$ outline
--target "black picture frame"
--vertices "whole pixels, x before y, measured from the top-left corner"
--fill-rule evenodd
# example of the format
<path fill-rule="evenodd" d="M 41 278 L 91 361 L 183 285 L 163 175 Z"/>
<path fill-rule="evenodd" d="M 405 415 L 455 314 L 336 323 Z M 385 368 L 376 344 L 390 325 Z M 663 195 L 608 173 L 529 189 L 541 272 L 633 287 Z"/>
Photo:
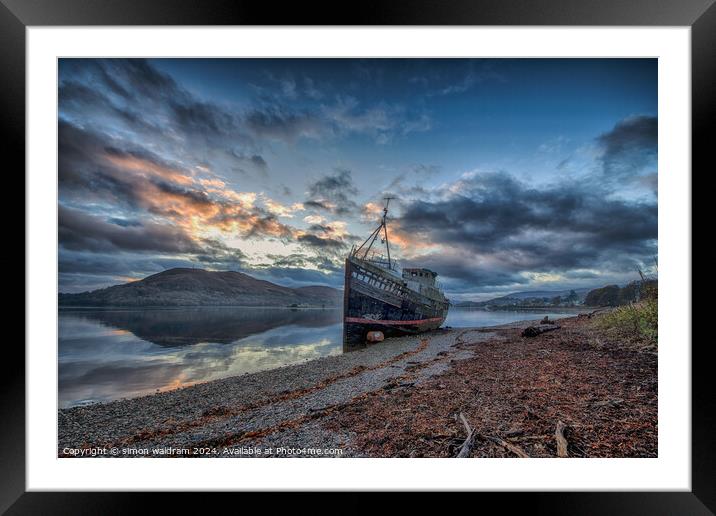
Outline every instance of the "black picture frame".
<path fill-rule="evenodd" d="M 327 5 L 301 2 L 287 3 L 279 8 L 271 3 L 229 0 L 96 0 L 0 0 L 0 68 L 2 75 L 0 90 L 4 155 L 6 163 L 14 163 L 17 171 L 25 169 L 25 28 L 29 26 L 196 25 L 537 25 L 580 26 L 588 25 L 690 26 L 692 42 L 692 168 L 705 168 L 711 144 L 709 136 L 716 117 L 714 90 L 716 83 L 716 6 L 713 0 L 609 0 L 576 2 L 572 0 L 490 0 L 486 1 L 454 0 L 449 2 L 437 0 L 365 0 L 350 7 L 338 2 Z M 553 514 L 712 514 L 716 509 L 716 457 L 714 453 L 715 411 L 707 341 L 692 347 L 692 492 L 555 493 L 487 494 L 481 495 L 493 499 L 499 496 L 503 508 L 518 505 L 528 510 Z M 161 496 L 163 504 L 177 504 L 185 512 L 190 507 L 185 496 L 142 493 L 53 493 L 25 492 L 25 356 L 23 348 L 8 346 L 2 365 L 2 389 L 0 393 L 0 461 L 3 479 L 0 488 L 0 512 L 11 514 L 116 514 L 134 511 Z M 200 503 L 210 497 L 217 502 L 216 493 L 192 497 Z"/>

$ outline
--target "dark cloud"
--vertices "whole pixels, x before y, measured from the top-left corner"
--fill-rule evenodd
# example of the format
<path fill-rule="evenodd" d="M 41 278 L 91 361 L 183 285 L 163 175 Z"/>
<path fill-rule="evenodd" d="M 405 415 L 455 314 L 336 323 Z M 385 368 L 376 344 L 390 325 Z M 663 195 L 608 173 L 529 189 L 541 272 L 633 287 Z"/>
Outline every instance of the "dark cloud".
<path fill-rule="evenodd" d="M 302 137 L 317 138 L 326 133 L 328 129 L 317 116 L 308 112 L 295 113 L 277 106 L 253 110 L 246 115 L 247 126 L 258 136 L 293 142 Z"/>
<path fill-rule="evenodd" d="M 75 293 L 91 291 L 126 282 L 126 278 L 124 278 L 115 273 L 109 273 L 96 274 L 88 272 L 64 272 L 60 271 L 58 275 L 58 293 Z"/>
<path fill-rule="evenodd" d="M 102 128 L 109 123 L 122 132 L 150 141 L 158 149 L 179 157 L 188 164 L 211 163 L 213 167 L 244 173 L 255 171 L 267 173 L 268 167 L 265 156 L 270 149 L 272 140 L 294 143 L 301 139 L 317 139 L 330 138 L 349 133 L 367 134 L 385 143 L 395 136 L 430 129 L 430 121 L 426 114 L 412 114 L 399 107 L 361 106 L 336 100 L 336 105 L 317 105 L 297 109 L 290 95 L 264 99 L 248 110 L 200 98 L 145 59 L 64 59 L 60 61 L 59 114 L 69 120 L 82 120 L 86 129 L 97 123 Z M 283 93 L 302 90 L 294 79 L 282 80 Z M 313 98 L 318 93 L 310 79 L 305 85 Z"/>
<path fill-rule="evenodd" d="M 170 100 L 168 104 L 177 126 L 192 136 L 207 136 L 216 138 L 227 137 L 233 134 L 240 134 L 238 122 L 234 115 L 221 109 L 217 106 L 210 103 L 197 101 L 187 96 L 181 97 Z"/>
<path fill-rule="evenodd" d="M 656 117 L 642 115 L 629 117 L 616 124 L 612 130 L 599 136 L 597 140 L 602 152 L 600 159 L 605 174 L 617 176 L 634 175 L 645 167 L 655 162 L 657 155 L 658 131 L 658 121 Z"/>
<path fill-rule="evenodd" d="M 122 250 L 171 253 L 192 253 L 201 252 L 201 248 L 186 234 L 181 230 L 175 227 L 151 223 L 145 223 L 140 226 L 121 226 L 104 220 L 85 212 L 60 205 L 58 211 L 59 242 L 62 247 L 73 250 L 107 251 L 116 250 Z"/>
<path fill-rule="evenodd" d="M 353 183 L 351 171 L 346 169 L 336 168 L 333 174 L 326 175 L 308 186 L 308 199 L 304 204 L 304 206 L 325 210 L 338 215 L 353 214 L 357 213 L 359 210 L 358 206 L 354 200 L 359 191 Z"/>
<path fill-rule="evenodd" d="M 308 231 L 319 232 L 330 233 L 335 232 L 335 228 L 328 224 L 312 224 L 308 227 Z"/>
<path fill-rule="evenodd" d="M 310 208 L 318 210 L 332 211 L 332 207 L 327 203 L 320 201 L 312 200 L 308 200 L 303 203 L 306 208 Z"/>
<path fill-rule="evenodd" d="M 87 59 L 81 60 L 63 60 L 61 64 L 61 76 L 59 88 L 59 106 L 61 116 L 93 123 L 119 122 L 123 128 L 152 141 L 157 146 L 185 158 L 188 162 L 209 159 L 217 155 L 232 157 L 224 150 L 240 145 L 247 149 L 256 149 L 260 146 L 250 132 L 240 112 L 221 105 L 200 99 L 179 85 L 174 79 L 160 71 L 143 59 Z M 191 143 L 191 155 L 187 151 L 187 146 Z M 159 133 L 164 138 L 156 138 Z"/>
<path fill-rule="evenodd" d="M 418 163 L 410 167 L 406 170 L 396 175 L 389 184 L 386 189 L 391 196 L 395 196 L 397 192 L 414 196 L 426 192 L 420 185 L 420 184 L 438 175 L 441 171 L 441 167 L 431 164 L 426 164 Z"/>
<path fill-rule="evenodd" d="M 496 286 L 515 286 L 527 284 L 529 280 L 517 271 L 508 267 L 503 267 L 499 264 L 486 264 L 475 255 L 459 252 L 454 252 L 434 254 L 425 254 L 401 262 L 403 266 L 412 267 L 424 267 L 439 272 L 441 281 L 450 292 L 469 292 L 474 291 L 475 287 Z"/>
<path fill-rule="evenodd" d="M 255 166 L 264 170 L 267 168 L 267 164 L 263 157 L 259 155 L 252 155 L 250 158 L 251 161 Z"/>
<path fill-rule="evenodd" d="M 342 240 L 318 236 L 313 234 L 305 234 L 297 237 L 297 242 L 308 245 L 312 247 L 322 248 L 343 249 L 346 247 L 346 243 Z"/>
<path fill-rule="evenodd" d="M 163 99 L 170 95 L 184 96 L 188 94 L 169 76 L 160 72 L 145 60 L 136 58 L 124 59 L 103 59 L 93 60 L 92 65 L 98 68 L 100 76 L 116 95 L 129 99 L 140 97 L 155 99 Z"/>
<path fill-rule="evenodd" d="M 107 195 L 106 187 L 113 187 L 113 181 L 105 175 L 105 167 L 96 158 L 102 153 L 105 146 L 114 144 L 114 140 L 109 137 L 102 139 L 93 132 L 84 130 L 60 118 L 58 122 L 58 174 L 60 195 L 63 199 L 67 195 L 79 195 L 92 194 L 92 197 Z"/>
<path fill-rule="evenodd" d="M 94 246 L 88 249 L 84 244 L 81 251 L 60 245 L 59 254 L 60 292 L 81 292 L 126 282 L 130 278 L 139 279 L 172 268 L 202 268 L 214 270 L 246 270 L 248 266 L 245 260 L 246 256 L 240 250 L 229 248 L 217 241 L 206 239 L 197 242 L 193 251 L 179 254 L 158 254 L 162 252 L 121 246 Z"/>
<path fill-rule="evenodd" d="M 319 270 L 289 267 L 271 267 L 273 266 L 260 269 L 251 269 L 244 271 L 258 278 L 265 279 L 290 287 L 314 285 L 326 285 L 341 288 L 343 281 L 343 276 L 342 271 L 323 271 Z"/>
<path fill-rule="evenodd" d="M 114 217 L 109 217 L 108 222 L 124 227 L 138 227 L 142 225 L 141 221 Z"/>
<path fill-rule="evenodd" d="M 104 276 L 114 276 L 118 275 L 143 277 L 170 268 L 180 267 L 187 268 L 196 267 L 197 263 L 185 258 L 166 257 L 143 253 L 113 252 L 76 251 L 61 247 L 59 257 L 59 267 L 61 274 L 70 275 L 74 274 Z"/>
<path fill-rule="evenodd" d="M 303 268 L 312 262 L 309 256 L 301 253 L 292 253 L 288 255 L 267 254 L 266 258 L 270 260 L 272 264 L 265 264 L 264 267 L 274 266 L 276 267 Z"/>
<path fill-rule="evenodd" d="M 427 115 L 407 113 L 400 107 L 370 106 L 360 107 L 354 102 L 337 101 L 335 106 L 319 106 L 297 110 L 285 99 L 273 98 L 246 111 L 199 98 L 144 59 L 94 59 L 90 60 L 62 60 L 59 90 L 60 114 L 70 121 L 74 119 L 103 124 L 110 120 L 118 122 L 127 130 L 151 140 L 155 146 L 182 157 L 189 163 L 213 162 L 218 167 L 226 160 L 234 160 L 228 167 L 239 172 L 247 172 L 247 166 L 263 173 L 268 170 L 264 152 L 272 139 L 293 143 L 303 138 L 318 139 L 349 133 L 365 133 L 385 143 L 395 136 L 430 129 L 430 121 Z M 191 155 L 186 149 L 190 143 Z"/>
<path fill-rule="evenodd" d="M 161 113 L 169 115 L 175 129 L 193 137 L 214 138 L 224 138 L 239 133 L 237 116 L 214 103 L 201 101 L 179 85 L 174 79 L 158 70 L 143 59 L 100 59 L 91 61 L 87 71 L 91 74 L 91 78 L 113 94 L 127 105 L 151 106 L 151 110 L 144 114 L 151 116 Z"/>
<path fill-rule="evenodd" d="M 83 119 L 90 120 L 92 116 L 111 116 L 128 127 L 148 133 L 158 130 L 158 126 L 138 111 L 135 106 L 120 104 L 112 100 L 98 89 L 72 80 L 63 80 L 60 85 L 58 91 L 58 100 L 63 112 L 68 113 L 83 114 Z"/>
<path fill-rule="evenodd" d="M 633 270 L 634 264 L 655 252 L 657 233 L 657 207 L 655 203 L 631 202 L 609 196 L 608 192 L 600 191 L 574 184 L 562 184 L 537 189 L 523 184 L 506 173 L 482 173 L 461 180 L 436 200 L 406 202 L 402 215 L 396 220 L 400 234 L 431 244 L 442 244 L 451 252 L 439 257 L 428 255 L 420 259 L 438 261 L 445 275 L 468 280 L 474 286 L 491 286 L 519 282 L 522 273 L 558 273 L 572 269 Z"/>
<path fill-rule="evenodd" d="M 257 267 L 264 268 L 314 268 L 325 273 L 337 273 L 343 270 L 342 264 L 337 264 L 326 256 L 319 254 L 292 253 L 288 255 L 267 254 L 266 257 L 272 262 L 269 264 L 263 264 Z"/>
<path fill-rule="evenodd" d="M 334 134 L 344 134 L 355 133 L 369 136 L 378 144 L 388 144 L 397 137 L 401 137 L 411 133 L 428 131 L 432 125 L 431 118 L 425 113 L 410 113 L 400 104 L 380 102 L 374 105 L 364 105 L 355 98 L 348 96 L 337 96 L 335 104 L 322 107 L 322 114 Z"/>
<path fill-rule="evenodd" d="M 201 240 L 202 248 L 201 252 L 189 255 L 193 263 L 198 263 L 200 267 L 217 270 L 239 270 L 246 267 L 246 255 L 238 249 L 227 246 L 220 241 L 215 239 L 205 239 Z"/>
<path fill-rule="evenodd" d="M 265 159 L 260 154 L 251 154 L 245 153 L 237 149 L 230 151 L 231 156 L 237 160 L 241 164 L 245 165 L 250 168 L 263 174 L 263 175 L 267 175 L 269 167 Z M 246 173 L 245 168 L 239 167 L 236 169 Z"/>

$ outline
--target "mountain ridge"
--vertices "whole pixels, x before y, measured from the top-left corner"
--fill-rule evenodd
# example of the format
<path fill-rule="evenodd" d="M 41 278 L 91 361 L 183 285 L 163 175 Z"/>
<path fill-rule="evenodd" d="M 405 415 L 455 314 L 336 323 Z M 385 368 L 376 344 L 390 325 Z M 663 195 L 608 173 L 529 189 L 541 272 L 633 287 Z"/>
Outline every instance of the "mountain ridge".
<path fill-rule="evenodd" d="M 496 306 L 516 304 L 523 301 L 541 299 L 546 298 L 551 299 L 559 296 L 564 298 L 570 295 L 570 292 L 573 290 L 577 296 L 577 301 L 581 303 L 592 288 L 575 288 L 577 289 L 567 289 L 550 291 L 544 290 L 514 292 L 498 297 L 483 301 L 463 301 L 456 304 L 456 306 L 467 307 L 475 307 Z"/>
<path fill-rule="evenodd" d="M 173 268 L 151 275 L 139 280 L 81 293 L 59 293 L 58 298 L 60 306 L 274 306 L 309 306 L 313 307 L 330 306 L 338 306 L 342 298 L 342 291 L 331 287 L 316 285 L 294 288 L 283 286 L 236 271 L 209 271 L 204 269 L 180 268 Z"/>

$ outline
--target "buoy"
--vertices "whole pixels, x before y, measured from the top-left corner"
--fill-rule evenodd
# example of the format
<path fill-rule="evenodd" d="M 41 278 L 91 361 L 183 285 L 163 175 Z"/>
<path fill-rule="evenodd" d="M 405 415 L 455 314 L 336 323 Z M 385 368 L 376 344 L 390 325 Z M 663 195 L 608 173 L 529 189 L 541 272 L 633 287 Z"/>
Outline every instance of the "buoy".
<path fill-rule="evenodd" d="M 380 331 L 369 331 L 366 336 L 366 340 L 369 342 L 380 342 L 384 340 L 384 334 Z"/>

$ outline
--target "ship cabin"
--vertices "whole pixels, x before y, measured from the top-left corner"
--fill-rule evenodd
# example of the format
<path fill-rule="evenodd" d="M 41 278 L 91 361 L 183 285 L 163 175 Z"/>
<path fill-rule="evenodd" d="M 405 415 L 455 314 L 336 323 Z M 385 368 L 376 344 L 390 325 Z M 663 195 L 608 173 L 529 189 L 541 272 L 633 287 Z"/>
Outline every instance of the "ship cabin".
<path fill-rule="evenodd" d="M 439 286 L 436 280 L 437 273 L 425 268 L 404 268 L 402 271 L 402 277 L 407 287 L 429 298 L 436 300 L 441 300 L 445 298 L 440 291 Z"/>
<path fill-rule="evenodd" d="M 435 278 L 437 277 L 437 273 L 425 268 L 404 268 L 402 271 L 402 275 L 403 279 L 409 282 L 416 282 L 425 286 L 435 286 Z"/>

